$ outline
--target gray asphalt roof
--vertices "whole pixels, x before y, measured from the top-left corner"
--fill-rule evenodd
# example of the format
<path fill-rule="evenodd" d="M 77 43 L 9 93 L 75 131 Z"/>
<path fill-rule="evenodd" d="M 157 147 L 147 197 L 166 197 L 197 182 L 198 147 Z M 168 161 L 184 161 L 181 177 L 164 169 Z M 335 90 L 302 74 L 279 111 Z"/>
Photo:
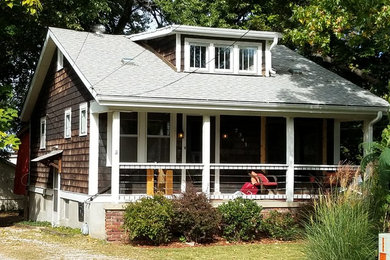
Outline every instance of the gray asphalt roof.
<path fill-rule="evenodd" d="M 142 47 L 124 36 L 112 35 L 99 36 L 91 33 L 54 28 L 49 28 L 71 58 L 70 63 L 78 67 L 81 72 L 90 83 L 97 94 L 97 100 L 100 96 L 158 98 L 188 100 L 226 101 L 236 104 L 244 102 L 269 103 L 304 104 L 354 106 L 369 106 L 388 107 L 389 103 L 378 97 L 307 59 L 284 46 L 278 45 L 273 50 L 272 65 L 278 73 L 274 76 L 268 77 L 197 73 L 178 73 L 150 51 Z M 122 58 L 133 58 L 133 62 L 124 66 L 122 62 Z M 292 68 L 300 69 L 302 74 L 292 74 L 287 71 Z"/>

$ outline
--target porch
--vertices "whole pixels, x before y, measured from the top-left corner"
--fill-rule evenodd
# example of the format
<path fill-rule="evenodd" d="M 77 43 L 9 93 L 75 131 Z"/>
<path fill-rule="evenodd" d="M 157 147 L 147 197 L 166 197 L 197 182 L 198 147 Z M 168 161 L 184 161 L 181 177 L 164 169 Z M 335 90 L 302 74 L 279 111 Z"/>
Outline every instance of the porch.
<path fill-rule="evenodd" d="M 96 201 L 107 202 L 123 202 L 132 201 L 159 192 L 169 196 L 183 192 L 189 183 L 203 192 L 212 200 L 226 200 L 235 198 L 244 184 L 251 181 L 248 173 L 252 171 L 258 172 L 262 171 L 272 181 L 271 176 L 276 176 L 276 186 L 259 188 L 255 194 L 240 196 L 257 200 L 275 200 L 289 202 L 307 200 L 316 196 L 320 188 L 326 188 L 331 185 L 329 176 L 337 170 L 340 159 L 340 150 L 341 126 L 347 119 L 339 117 L 286 117 L 271 115 L 236 114 L 200 115 L 178 113 L 134 111 L 128 112 L 109 111 L 95 114 L 91 108 L 90 126 L 91 138 L 90 156 L 99 160 L 91 160 L 89 186 L 89 195 L 99 194 Z M 355 119 L 363 123 L 361 141 L 372 141 L 372 118 L 364 117 Z"/>

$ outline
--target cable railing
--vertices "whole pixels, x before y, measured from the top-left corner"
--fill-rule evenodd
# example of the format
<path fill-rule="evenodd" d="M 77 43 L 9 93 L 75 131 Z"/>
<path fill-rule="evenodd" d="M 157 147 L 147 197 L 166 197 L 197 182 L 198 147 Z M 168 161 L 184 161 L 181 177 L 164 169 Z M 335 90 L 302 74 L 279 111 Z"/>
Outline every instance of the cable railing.
<path fill-rule="evenodd" d="M 289 167 L 287 164 L 253 164 L 221 163 L 210 163 L 210 180 L 208 185 L 210 192 L 210 199 L 230 199 L 240 196 L 250 199 L 286 200 L 286 172 Z M 140 197 L 160 192 L 169 196 L 180 194 L 190 184 L 201 191 L 203 178 L 202 173 L 204 166 L 202 163 L 120 163 L 120 175 L 119 192 L 122 197 L 131 200 L 136 196 Z M 331 176 L 341 166 L 333 165 L 294 164 L 294 199 L 310 199 L 318 196 L 320 190 L 327 189 L 332 185 L 331 180 Z M 252 171 L 261 172 L 272 182 L 278 183 L 274 186 L 258 185 L 256 191 L 251 193 L 242 193 L 243 186 L 247 183 L 251 183 L 251 179 L 248 173 Z M 159 180 L 159 170 L 171 170 L 171 176 L 169 180 Z M 153 174 L 153 178 L 147 178 L 147 170 L 152 170 Z M 351 169 L 357 170 L 360 166 L 351 166 Z M 151 186 L 153 190 L 151 194 L 150 190 Z M 276 177 L 275 181 L 271 176 Z"/>

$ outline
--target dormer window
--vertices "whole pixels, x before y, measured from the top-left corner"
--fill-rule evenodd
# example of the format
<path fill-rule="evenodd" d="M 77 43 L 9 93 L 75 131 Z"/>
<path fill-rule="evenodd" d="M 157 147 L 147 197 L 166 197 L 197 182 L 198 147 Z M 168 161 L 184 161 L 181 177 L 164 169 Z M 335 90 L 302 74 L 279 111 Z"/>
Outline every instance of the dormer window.
<path fill-rule="evenodd" d="M 256 48 L 250 47 L 240 47 L 239 58 L 239 69 L 240 71 L 251 72 L 256 70 L 255 61 L 256 52 Z"/>
<path fill-rule="evenodd" d="M 190 67 L 196 69 L 202 68 L 206 68 L 207 50 L 206 46 L 191 44 L 190 47 Z"/>
<path fill-rule="evenodd" d="M 221 73 L 241 74 L 262 75 L 262 43 L 226 41 L 222 40 L 185 38 L 184 61 L 184 71 L 198 72 Z"/>
<path fill-rule="evenodd" d="M 232 59 L 233 54 L 232 47 L 230 46 L 215 46 L 215 69 L 218 70 L 232 70 L 232 63 L 233 57 Z"/>

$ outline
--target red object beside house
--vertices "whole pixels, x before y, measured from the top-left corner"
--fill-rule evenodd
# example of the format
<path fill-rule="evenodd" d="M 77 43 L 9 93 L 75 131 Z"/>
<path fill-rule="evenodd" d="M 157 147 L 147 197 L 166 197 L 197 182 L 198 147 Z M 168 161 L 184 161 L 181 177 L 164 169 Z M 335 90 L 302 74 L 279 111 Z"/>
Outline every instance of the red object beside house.
<path fill-rule="evenodd" d="M 19 146 L 18 157 L 15 171 L 14 186 L 14 194 L 22 195 L 26 195 L 26 189 L 28 180 L 29 166 L 29 133 L 27 132 L 20 137 L 21 141 L 21 145 Z"/>

